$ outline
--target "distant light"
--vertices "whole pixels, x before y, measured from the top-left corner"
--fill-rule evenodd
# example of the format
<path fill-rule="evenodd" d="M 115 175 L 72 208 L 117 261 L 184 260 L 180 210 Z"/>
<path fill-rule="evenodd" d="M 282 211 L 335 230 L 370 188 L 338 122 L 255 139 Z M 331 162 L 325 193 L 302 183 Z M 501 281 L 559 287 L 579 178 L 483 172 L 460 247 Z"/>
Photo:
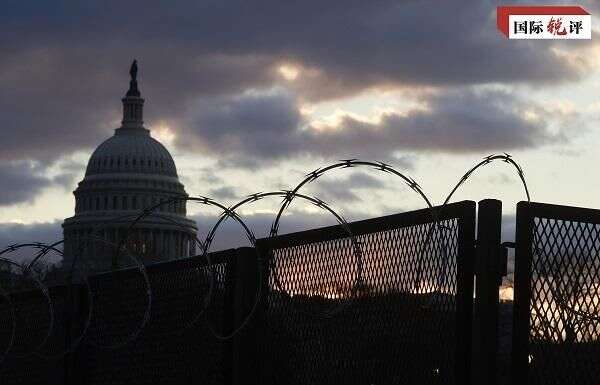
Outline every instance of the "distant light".
<path fill-rule="evenodd" d="M 533 356 L 531 355 L 532 354 L 528 355 L 528 363 L 531 364 L 533 360 Z"/>
<path fill-rule="evenodd" d="M 514 299 L 514 289 L 511 287 L 506 286 L 500 288 L 499 293 L 500 300 L 507 301 L 513 301 Z"/>
<path fill-rule="evenodd" d="M 528 110 L 524 111 L 522 116 L 524 120 L 532 122 L 536 122 L 540 120 L 540 116 L 536 111 L 532 110 Z"/>
<path fill-rule="evenodd" d="M 298 76 L 300 72 L 300 70 L 296 67 L 291 65 L 285 64 L 280 66 L 279 66 L 278 70 L 281 75 L 287 80 L 290 81 L 294 81 Z"/>
<path fill-rule="evenodd" d="M 434 376 L 435 375 L 439 375 L 440 374 L 440 370 L 439 368 L 435 368 L 433 371 Z"/>
<path fill-rule="evenodd" d="M 152 136 L 158 140 L 159 141 L 165 143 L 170 144 L 175 140 L 176 136 L 175 132 L 168 126 L 164 125 L 160 125 L 160 126 L 152 128 L 151 133 L 152 131 Z"/>

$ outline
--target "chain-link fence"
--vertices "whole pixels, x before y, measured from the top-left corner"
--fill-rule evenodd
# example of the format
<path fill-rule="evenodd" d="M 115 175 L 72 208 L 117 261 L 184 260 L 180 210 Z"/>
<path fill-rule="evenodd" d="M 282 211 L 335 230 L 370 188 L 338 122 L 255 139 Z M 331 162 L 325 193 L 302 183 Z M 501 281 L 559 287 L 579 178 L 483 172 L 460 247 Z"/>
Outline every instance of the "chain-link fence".
<path fill-rule="evenodd" d="M 3 276 L 0 297 L 0 384 L 243 384 L 250 383 L 273 384 L 470 384 L 470 376 L 475 264 L 475 203 L 467 201 L 346 224 L 260 239 L 256 248 L 233 249 L 191 258 L 94 275 L 73 284 L 45 287 L 29 270 Z M 600 211 L 535 203 L 519 203 L 517 213 L 514 320 L 512 359 L 512 383 L 561 384 L 596 384 L 600 374 Z M 502 263 L 499 258 L 500 206 L 486 221 L 480 214 L 477 244 L 478 317 L 477 348 L 487 366 L 479 371 L 506 370 L 495 364 L 497 347 L 486 343 L 486 330 L 498 334 L 498 284 Z"/>
<path fill-rule="evenodd" d="M 68 337 L 65 333 L 69 326 L 69 294 L 72 288 L 66 287 L 52 287 L 45 296 L 41 290 L 25 280 L 18 282 L 12 282 L 10 287 L 4 287 L 7 293 L 15 291 L 10 297 L 4 297 L 0 305 L 0 348 L 3 352 L 11 347 L 0 367 L 0 380 L 2 384 L 60 385 L 64 383 L 68 373 L 68 362 L 60 353 L 68 342 Z"/>
<path fill-rule="evenodd" d="M 513 383 L 552 384 L 597 384 L 600 377 L 600 211 L 580 208 L 523 202 L 518 205 L 517 216 L 517 239 L 515 281 L 515 327 L 513 335 Z"/>
<path fill-rule="evenodd" d="M 232 265 L 244 249 L 234 249 L 209 254 L 210 266 L 206 265 L 208 258 L 198 257 L 148 266 L 144 275 L 137 269 L 128 269 L 91 276 L 85 284 L 54 288 L 50 292 L 55 327 L 49 325 L 48 299 L 34 290 L 11 296 L 12 308 L 6 300 L 0 308 L 2 327 L 0 331 L 0 341 L 7 344 L 11 339 L 11 314 L 15 313 L 17 326 L 13 344 L 0 374 L 0 384 L 183 384 L 191 383 L 223 384 L 228 382 L 231 348 L 230 343 L 216 338 L 215 333 L 226 333 L 231 328 L 232 294 Z M 80 344 L 72 344 L 73 340 L 80 338 L 85 330 L 85 336 Z M 67 354 L 70 346 L 77 346 L 73 354 Z M 28 354 L 19 355 L 20 350 Z"/>
<path fill-rule="evenodd" d="M 469 380 L 472 305 L 475 202 L 460 202 L 431 210 L 427 209 L 351 223 L 350 234 L 339 226 L 313 230 L 260 240 L 257 244 L 269 268 L 257 330 L 258 384 L 324 384 L 333 383 L 356 384 L 466 384 Z"/>

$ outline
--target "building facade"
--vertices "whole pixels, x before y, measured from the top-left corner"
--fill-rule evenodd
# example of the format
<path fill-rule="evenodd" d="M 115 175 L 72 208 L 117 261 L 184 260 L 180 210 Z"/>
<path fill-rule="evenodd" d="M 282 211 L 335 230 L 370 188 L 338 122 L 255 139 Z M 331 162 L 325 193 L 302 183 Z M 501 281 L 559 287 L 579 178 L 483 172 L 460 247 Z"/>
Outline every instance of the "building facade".
<path fill-rule="evenodd" d="M 138 89 L 137 78 L 137 64 L 135 60 L 130 71 L 131 77 L 129 89 L 123 99 L 123 117 L 121 127 L 116 129 L 114 135 L 98 146 L 89 160 L 84 178 L 75 190 L 75 216 L 65 219 L 63 224 L 65 256 L 63 262 L 63 269 L 79 269 L 102 271 L 131 265 L 131 259 L 126 253 L 132 254 L 146 264 L 161 261 L 187 257 L 195 253 L 196 223 L 186 217 L 186 203 L 183 199 L 188 196 L 183 185 L 179 180 L 174 160 L 166 148 L 151 136 L 150 131 L 143 126 L 143 113 L 144 101 Z M 145 209 L 169 200 L 148 216 L 130 228 L 132 221 Z M 124 244 L 126 249 L 117 250 L 118 244 Z"/>

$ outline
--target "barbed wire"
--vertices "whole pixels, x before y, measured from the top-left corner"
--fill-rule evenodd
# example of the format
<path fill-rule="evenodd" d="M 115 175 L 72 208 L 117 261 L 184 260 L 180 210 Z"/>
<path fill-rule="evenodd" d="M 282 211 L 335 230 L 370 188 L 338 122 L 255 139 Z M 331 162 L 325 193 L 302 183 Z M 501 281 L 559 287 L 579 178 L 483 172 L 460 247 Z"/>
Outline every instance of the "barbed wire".
<path fill-rule="evenodd" d="M 252 231 L 240 217 L 238 214 L 231 210 L 226 206 L 215 200 L 205 196 L 195 197 L 191 197 L 175 197 L 159 203 L 148 208 L 139 213 L 131 223 L 127 230 L 127 234 L 131 234 L 131 232 L 136 225 L 149 216 L 155 216 L 157 211 L 163 206 L 178 202 L 196 202 L 208 206 L 217 207 L 223 211 L 222 216 L 230 217 L 237 221 L 243 228 L 250 243 L 254 246 L 256 243 L 256 239 Z M 185 324 L 183 328 L 174 332 L 181 332 L 187 330 L 195 325 L 205 313 L 212 302 L 215 288 L 215 281 L 214 266 L 211 259 L 210 253 L 208 252 L 212 239 L 209 235 L 204 242 L 200 241 L 195 235 L 194 238 L 196 243 L 201 246 L 202 253 L 201 258 L 206 261 L 207 266 L 209 273 L 209 287 L 207 293 L 204 298 L 204 305 L 191 321 Z M 127 240 L 127 236 L 120 242 L 124 245 Z"/>
<path fill-rule="evenodd" d="M 311 172 L 306 174 L 305 178 L 292 189 L 290 194 L 283 201 L 279 211 L 276 216 L 271 230 L 271 234 L 277 234 L 278 223 L 282 214 L 292 202 L 297 192 L 305 185 L 313 182 L 330 171 L 340 169 L 351 168 L 365 166 L 386 173 L 392 174 L 401 178 L 409 188 L 416 192 L 425 202 L 429 209 L 433 207 L 432 203 L 423 191 L 420 185 L 412 178 L 396 170 L 388 164 L 380 161 L 376 162 L 367 161 L 363 161 L 356 159 L 343 159 L 338 162 L 322 168 L 318 168 Z"/>
<path fill-rule="evenodd" d="M 457 190 L 472 176 L 474 172 L 482 167 L 490 164 L 496 161 L 502 161 L 511 165 L 515 168 L 524 188 L 526 197 L 528 202 L 531 201 L 529 190 L 525 179 L 524 172 L 522 168 L 513 158 L 510 154 L 505 153 L 503 154 L 492 154 L 488 156 L 484 157 L 482 161 L 478 163 L 470 169 L 461 177 L 459 181 L 455 186 L 450 192 L 444 201 L 442 205 L 446 205 Z"/>
<path fill-rule="evenodd" d="M 85 338 L 85 342 L 99 349 L 115 350 L 123 347 L 136 340 L 150 319 L 152 306 L 152 289 L 146 269 L 142 261 L 134 255 L 132 255 L 126 247 L 122 249 L 126 252 L 127 257 L 133 262 L 141 276 L 145 287 L 145 291 L 147 299 L 146 307 L 142 317 L 135 329 L 120 342 L 109 344 L 96 343 L 92 338 Z M 116 254 L 120 256 L 121 249 L 117 243 L 108 241 L 100 236 L 89 236 L 82 239 L 84 240 L 89 239 L 96 240 L 110 246 L 116 246 L 117 248 Z M 86 332 L 94 314 L 95 307 L 94 305 L 93 294 L 90 294 L 90 313 L 88 323 L 86 327 Z M 84 281 L 88 282 L 88 277 L 86 276 Z M 91 284 L 89 287 L 91 293 Z M 85 247 L 82 244 L 81 248 Z M 72 264 L 74 267 L 75 261 Z"/>
<path fill-rule="evenodd" d="M 50 245 L 38 242 L 29 243 L 13 244 L 0 251 L 0 256 L 6 254 L 12 253 L 24 248 L 31 248 L 39 250 L 37 254 L 47 253 L 49 249 L 62 254 L 56 247 L 60 242 Z M 16 335 L 17 324 L 16 313 L 13 302 L 9 293 L 0 285 L 1 294 L 6 300 L 11 308 L 12 326 L 11 336 L 8 345 L 3 353 L 0 357 L 0 365 L 9 355 L 10 351 L 13 347 Z M 42 347 L 46 344 L 56 324 L 54 321 L 54 305 L 48 291 L 47 297 L 50 319 L 51 320 L 48 326 L 45 337 L 39 345 L 35 347 L 29 352 L 25 354 L 21 354 L 21 357 L 25 357 L 31 354 L 37 354 Z M 6 263 L 10 266 L 16 267 L 20 270 L 23 277 L 31 273 L 32 263 L 25 266 L 9 259 L 2 257 L 0 261 Z M 40 280 L 38 284 L 42 285 L 48 290 L 46 286 Z M 35 256 L 32 261 L 39 257 Z"/>
<path fill-rule="evenodd" d="M 307 174 L 304 179 L 291 190 L 287 190 L 255 193 L 235 204 L 228 207 L 208 197 L 174 197 L 133 214 L 127 214 L 117 218 L 107 218 L 106 222 L 96 227 L 93 238 L 97 241 L 107 243 L 115 247 L 114 259 L 119 261 L 122 253 L 126 252 L 139 270 L 146 286 L 147 305 L 144 315 L 135 330 L 119 344 L 95 344 L 85 337 L 94 312 L 94 304 L 91 287 L 89 287 L 89 316 L 83 331 L 71 346 L 63 352 L 71 351 L 84 339 L 96 347 L 114 349 L 127 345 L 137 338 L 150 319 L 153 299 L 150 281 L 142 261 L 129 250 L 127 245 L 132 236 L 134 228 L 150 215 L 180 226 L 182 225 L 169 216 L 157 212 L 161 206 L 173 204 L 181 201 L 198 203 L 219 208 L 223 212 L 202 242 L 194 235 L 194 242 L 201 248 L 201 258 L 207 262 L 209 280 L 208 289 L 201 308 L 191 321 L 183 326 L 180 330 L 186 330 L 195 325 L 206 312 L 214 300 L 215 280 L 214 266 L 209 251 L 217 231 L 223 222 L 232 217 L 242 228 L 251 245 L 256 247 L 256 238 L 250 226 L 246 224 L 236 212 L 240 207 L 268 197 L 276 196 L 283 197 L 282 202 L 269 231 L 269 239 L 278 236 L 279 228 L 282 215 L 295 198 L 303 199 L 332 214 L 352 241 L 354 254 L 357 261 L 358 271 L 354 288 L 361 287 L 363 270 L 362 251 L 360 243 L 356 240 L 346 220 L 320 199 L 301 194 L 300 189 L 332 171 L 341 169 L 363 167 L 398 177 L 423 200 L 426 206 L 431 212 L 432 220 L 424 243 L 417 254 L 424 255 L 436 228 L 442 230 L 442 250 L 447 258 L 445 226 L 438 221 L 439 213 L 450 201 L 455 192 L 471 177 L 476 170 L 495 161 L 501 161 L 511 164 L 516 170 L 523 184 L 528 202 L 530 197 L 522 167 L 507 153 L 488 156 L 466 172 L 450 192 L 440 207 L 435 207 L 420 185 L 412 178 L 398 171 L 387 163 L 366 161 L 355 159 L 344 159 L 325 167 L 317 169 Z M 228 334 L 219 334 L 207 319 L 207 324 L 215 338 L 222 340 L 231 339 L 247 326 L 248 322 L 254 314 L 262 296 L 263 277 L 261 265 L 265 262 L 258 255 L 257 283 L 257 291 L 252 309 L 241 323 Z M 38 254 L 25 266 L 20 266 L 24 273 L 29 273 L 38 261 L 45 257 L 52 251 L 57 252 L 57 248 L 63 241 L 59 241 L 52 244 L 32 243 L 8 246 L 0 255 L 14 251 L 18 248 L 29 247 L 39 250 Z M 114 243 L 106 241 L 100 234 L 101 226 L 106 226 L 116 221 L 127 221 L 125 236 Z M 268 267 L 276 289 L 285 295 L 291 296 L 279 278 L 274 258 L 270 258 Z M 73 285 L 73 273 L 79 258 L 83 258 L 81 250 L 84 246 L 80 244 L 80 250 L 73 259 L 70 270 L 69 285 Z M 422 264 L 422 257 L 419 256 L 415 289 L 420 290 Z M 334 311 L 320 314 L 326 318 L 338 312 Z M 437 282 L 441 285 L 443 271 L 439 271 Z M 48 294 L 49 309 L 53 309 L 52 300 Z M 49 337 L 49 334 L 44 341 L 38 348 L 44 345 Z M 89 285 L 87 277 L 83 280 Z"/>
<path fill-rule="evenodd" d="M 62 358 L 66 355 L 76 350 L 85 336 L 87 332 L 91 319 L 91 315 L 93 307 L 93 298 L 91 292 L 91 288 L 87 279 L 84 280 L 87 288 L 88 298 L 88 312 L 83 329 L 79 336 L 75 337 L 74 341 L 66 345 L 64 349 L 55 354 L 49 354 L 43 353 L 41 348 L 33 352 L 37 356 L 47 360 L 57 360 Z M 64 259 L 64 252 L 57 247 L 65 243 L 63 239 L 39 248 L 40 249 L 36 256 L 26 265 L 25 270 L 30 271 L 34 270 L 34 266 L 44 258 L 48 256 L 51 251 L 53 251 Z M 75 289 L 73 282 L 72 270 L 69 275 L 68 286 L 69 294 L 69 298 L 73 299 L 73 293 Z M 54 302 L 50 295 L 50 306 L 52 306 L 54 314 L 56 314 L 56 310 L 54 306 Z M 72 321 L 74 313 L 73 308 L 71 308 L 68 321 Z M 56 322 L 53 323 L 53 328 L 57 326 Z"/>
<path fill-rule="evenodd" d="M 454 195 L 477 170 L 497 161 L 506 163 L 514 167 L 523 186 L 527 201 L 531 201 L 530 193 L 522 167 L 507 153 L 489 155 L 466 172 L 459 180 L 444 200 L 441 206 L 434 207 L 422 188 L 414 179 L 395 170 L 388 164 L 381 162 L 371 162 L 354 159 L 345 159 L 326 167 L 319 168 L 309 173 L 294 189 L 253 194 L 229 207 L 207 197 L 174 198 L 148 208 L 137 214 L 129 214 L 116 218 L 107 218 L 105 226 L 115 221 L 129 221 L 125 237 L 117 243 L 108 242 L 100 234 L 100 226 L 93 232 L 97 235 L 88 238 L 96 241 L 111 244 L 115 249 L 115 260 L 121 260 L 121 253 L 128 251 L 127 241 L 134 227 L 148 215 L 156 216 L 170 223 L 180 225 L 174 219 L 156 212 L 160 206 L 177 202 L 182 200 L 198 202 L 221 209 L 222 213 L 202 242 L 195 236 L 194 240 L 201 250 L 201 257 L 207 261 L 209 277 L 209 289 L 202 306 L 191 322 L 185 325 L 179 331 L 186 330 L 195 325 L 214 300 L 215 274 L 209 251 L 217 231 L 223 222 L 232 217 L 242 226 L 251 245 L 256 247 L 256 238 L 250 226 L 246 225 L 236 211 L 243 206 L 271 196 L 281 196 L 282 202 L 269 231 L 269 238 L 277 237 L 282 215 L 295 198 L 304 199 L 333 214 L 339 224 L 353 240 L 354 253 L 357 261 L 359 274 L 352 287 L 358 287 L 362 276 L 362 250 L 359 242 L 355 241 L 347 221 L 319 199 L 301 194 L 299 190 L 304 186 L 313 182 L 333 170 L 358 167 L 369 167 L 374 170 L 400 177 L 407 186 L 421 197 L 431 211 L 433 222 L 429 228 L 427 238 L 418 254 L 425 253 L 434 229 L 450 230 L 438 221 L 439 215 L 444 206 L 448 204 Z M 51 334 L 56 327 L 54 304 L 47 287 L 35 274 L 33 270 L 38 262 L 53 252 L 65 256 L 58 247 L 65 241 L 61 240 L 50 244 L 36 242 L 13 244 L 0 251 L 0 262 L 7 263 L 20 271 L 22 277 L 33 279 L 48 303 L 49 324 L 43 340 L 20 358 L 34 353 L 48 359 L 56 359 L 73 350 L 84 340 L 89 341 L 86 337 L 94 310 L 94 304 L 92 292 L 86 275 L 84 282 L 88 285 L 89 305 L 89 315 L 80 335 L 59 354 L 49 355 L 41 353 L 41 349 L 46 346 Z M 141 260 L 132 253 L 131 257 L 143 277 L 146 286 L 147 304 L 144 315 L 136 328 L 124 340 L 117 344 L 90 344 L 102 348 L 120 348 L 134 341 L 138 337 L 150 318 L 153 297 L 150 281 Z M 254 314 L 262 296 L 262 256 L 257 256 L 257 291 L 252 309 L 239 325 L 228 334 L 219 334 L 207 318 L 207 324 L 214 337 L 221 340 L 229 340 L 246 328 L 249 321 Z M 0 294 L 6 301 L 11 319 L 12 330 L 9 334 L 7 345 L 0 357 L 0 365 L 9 357 L 16 341 L 17 319 L 14 302 L 10 293 L 0 285 Z M 568 313 L 586 320 L 597 322 L 600 318 L 583 310 L 572 307 L 557 289 L 551 285 L 550 289 L 557 304 Z M 37 251 L 35 257 L 27 263 L 19 263 L 3 257 L 24 248 L 30 248 Z M 268 266 L 275 288 L 284 295 L 291 296 L 279 277 L 274 258 L 269 258 L 270 262 Z M 85 255 L 80 250 L 72 261 L 68 283 L 72 288 L 75 265 Z M 442 234 L 442 251 L 446 252 L 446 235 Z M 541 254 L 541 250 L 537 247 L 537 234 L 534 234 L 535 252 Z M 420 280 L 418 273 L 414 285 L 418 289 Z M 438 275 L 438 286 L 443 279 L 441 270 Z M 326 318 L 336 312 L 322 313 Z M 421 271 L 421 261 L 416 271 Z M 79 249 L 84 247 L 81 243 Z"/>
<path fill-rule="evenodd" d="M 472 168 L 462 177 L 446 199 L 445 204 L 449 201 L 458 188 L 478 169 L 491 163 L 497 160 L 502 161 L 511 165 L 515 168 L 523 186 L 527 201 L 531 203 L 531 197 L 522 167 L 518 164 L 510 154 L 505 153 L 501 155 L 490 155 L 484 158 L 484 160 L 477 164 Z M 572 315 L 576 316 L 588 321 L 596 322 L 600 322 L 600 315 L 590 314 L 577 309 L 572 305 L 568 304 L 569 300 L 562 295 L 559 288 L 560 283 L 556 279 L 552 279 L 548 287 L 552 295 L 553 300 L 557 303 L 560 308 Z M 538 232 L 533 232 L 533 249 L 539 256 L 544 253 L 538 248 Z M 554 277 L 558 271 L 550 269 L 545 273 L 549 273 Z M 560 269 L 556 265 L 554 269 Z"/>
<path fill-rule="evenodd" d="M 380 161 L 373 162 L 354 159 L 343 159 L 338 162 L 322 168 L 319 168 L 307 174 L 303 180 L 298 184 L 284 200 L 276 217 L 271 230 L 271 236 L 276 236 L 280 218 L 283 213 L 291 203 L 296 193 L 304 186 L 315 181 L 330 171 L 358 167 L 368 167 L 368 169 L 399 177 L 408 187 L 422 198 L 430 212 L 433 221 L 429 227 L 427 235 L 420 252 L 419 252 L 417 272 L 414 283 L 414 288 L 417 292 L 421 290 L 422 271 L 423 269 L 422 265 L 427 248 L 430 241 L 436 228 L 440 228 L 439 219 L 439 213 L 446 204 L 445 203 L 440 207 L 434 207 L 430 200 L 421 187 L 413 178 L 397 170 L 387 163 Z M 442 234 L 442 242 L 445 246 L 446 242 L 445 236 Z M 447 253 L 446 247 L 441 247 L 443 252 Z M 359 280 L 362 281 L 362 270 L 359 276 Z M 442 265 L 438 267 L 442 270 Z M 438 283 L 442 281 L 438 279 Z"/>
<path fill-rule="evenodd" d="M 71 343 L 57 354 L 44 354 L 38 349 L 33 353 L 45 359 L 58 359 L 75 350 L 83 340 L 96 348 L 111 349 L 118 349 L 135 340 L 147 323 L 150 317 L 152 294 L 150 283 L 143 263 L 131 253 L 127 247 L 118 248 L 116 243 L 111 242 L 101 235 L 104 228 L 116 222 L 131 219 L 132 214 L 126 214 L 115 218 L 111 218 L 94 225 L 89 235 L 77 236 L 77 248 L 73 253 L 73 258 L 67 275 L 70 294 L 72 296 L 76 277 L 74 273 L 78 262 L 82 262 L 86 265 L 88 274 L 83 271 L 78 271 L 83 274 L 80 278 L 86 286 L 88 305 L 87 317 L 80 335 L 74 339 Z M 147 305 L 141 320 L 135 329 L 120 343 L 108 344 L 100 344 L 85 338 L 94 313 L 94 303 L 93 292 L 89 280 L 89 275 L 96 272 L 86 259 L 85 249 L 87 241 L 99 242 L 112 247 L 117 255 L 124 252 L 137 268 L 141 275 L 146 288 Z M 64 257 L 64 252 L 55 247 L 64 243 L 64 239 L 48 245 L 37 243 L 29 245 L 40 250 L 36 256 L 32 259 L 26 267 L 26 271 L 31 270 L 40 260 L 48 255 L 49 251 L 53 251 Z M 54 303 L 49 295 L 50 306 L 54 309 Z M 7 248 L 13 250 L 14 246 Z"/>
<path fill-rule="evenodd" d="M 289 199 L 292 194 L 301 199 L 305 200 L 322 209 L 332 214 L 339 224 L 349 236 L 353 245 L 353 252 L 360 267 L 362 264 L 362 253 L 359 242 L 357 242 L 346 220 L 323 201 L 317 198 L 291 191 L 286 190 L 278 191 L 254 193 L 239 202 L 228 208 L 228 212 L 224 212 L 208 233 L 205 244 L 210 246 L 216 232 L 221 224 L 229 217 L 229 213 L 235 213 L 238 209 L 247 204 L 254 203 L 268 197 L 283 197 L 284 200 Z M 209 323 L 208 324 L 210 330 L 215 337 L 222 340 L 227 340 L 232 338 L 242 330 L 252 318 L 259 304 L 261 297 L 263 282 L 263 276 L 262 271 L 264 262 L 259 253 L 257 256 L 257 289 L 252 307 L 239 326 L 227 335 L 219 335 Z M 274 263 L 275 258 L 269 258 L 269 265 L 268 265 L 270 276 L 274 278 L 275 285 L 279 291 L 290 298 L 293 296 L 283 287 L 280 281 Z M 328 312 L 324 312 L 318 316 L 327 318 L 340 311 L 345 305 L 339 306 Z M 354 293 L 360 286 L 360 279 L 353 286 L 352 292 Z M 271 227 L 269 238 L 275 237 L 277 233 L 273 231 L 273 227 Z"/>
<path fill-rule="evenodd" d="M 0 283 L 0 295 L 5 299 L 9 306 L 10 310 L 11 324 L 10 322 L 11 327 L 11 331 L 9 335 L 10 336 L 6 347 L 0 356 L 0 367 L 4 361 L 7 357 L 13 346 L 15 341 L 17 325 L 17 321 L 15 309 L 12 299 L 9 293 L 5 290 Z"/>
<path fill-rule="evenodd" d="M 46 343 L 50 337 L 54 327 L 54 322 L 55 318 L 54 313 L 54 309 L 48 288 L 36 275 L 29 273 L 23 265 L 2 256 L 3 255 L 14 252 L 26 247 L 34 248 L 43 247 L 43 244 L 35 242 L 37 243 L 31 243 L 15 244 L 11 245 L 0 252 L 0 261 L 18 269 L 21 273 L 21 278 L 25 280 L 28 276 L 35 282 L 46 301 L 48 305 L 48 315 L 49 319 L 47 329 L 41 341 L 30 350 L 32 351 L 13 356 L 16 358 L 25 358 L 42 348 Z M 14 335 L 16 332 L 16 320 L 15 318 L 14 328 L 10 335 L 12 335 L 9 347 L 5 353 L 3 360 L 7 357 L 14 346 Z M 11 310 L 16 315 L 14 303 L 10 300 Z"/>
<path fill-rule="evenodd" d="M 554 266 L 554 269 L 550 268 L 546 268 L 541 272 L 553 277 L 548 286 L 552 296 L 552 300 L 556 302 L 558 306 L 566 312 L 583 320 L 594 322 L 600 322 L 600 315 L 596 314 L 592 314 L 576 309 L 574 305 L 569 304 L 569 298 L 565 298 L 560 292 L 561 281 L 554 278 L 557 273 L 558 266 Z M 472 174 L 478 169 L 495 161 L 502 161 L 511 165 L 515 168 L 523 186 L 527 201 L 531 203 L 531 198 L 529 190 L 522 167 L 518 164 L 510 154 L 505 153 L 500 155 L 496 154 L 487 156 L 480 162 L 466 172 L 449 194 L 443 204 L 448 203 L 453 195 L 459 187 L 463 185 Z M 544 255 L 538 246 L 539 242 L 539 234 L 533 231 L 533 246 L 534 252 L 538 255 Z M 534 307 L 539 306 L 538 304 L 533 304 Z M 582 274 L 577 274 L 578 277 Z"/>

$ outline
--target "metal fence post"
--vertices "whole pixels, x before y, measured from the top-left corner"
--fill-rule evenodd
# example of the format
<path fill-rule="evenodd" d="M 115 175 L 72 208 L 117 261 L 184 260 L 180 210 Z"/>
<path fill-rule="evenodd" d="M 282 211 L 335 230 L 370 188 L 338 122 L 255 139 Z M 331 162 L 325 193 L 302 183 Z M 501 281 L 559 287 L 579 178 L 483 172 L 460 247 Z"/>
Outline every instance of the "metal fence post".
<path fill-rule="evenodd" d="M 515 265 L 513 315 L 512 369 L 511 376 L 513 384 L 517 384 L 526 383 L 528 379 L 528 368 L 530 313 L 531 283 L 532 242 L 533 240 L 532 233 L 533 219 L 529 202 L 519 202 L 517 206 L 516 231 Z"/>
<path fill-rule="evenodd" d="M 83 385 L 88 382 L 87 369 L 88 354 L 90 347 L 86 345 L 85 338 L 83 338 L 73 352 L 68 354 L 69 360 L 69 376 L 65 383 L 69 385 Z M 73 289 L 73 293 L 76 297 L 75 300 L 76 305 L 73 313 L 75 318 L 71 320 L 71 331 L 75 336 L 79 336 L 84 326 L 83 325 L 88 316 L 88 307 L 93 305 L 88 302 L 89 288 L 84 285 L 78 285 Z"/>
<path fill-rule="evenodd" d="M 458 243 L 457 278 L 456 310 L 457 314 L 456 325 L 456 384 L 471 384 L 471 378 L 472 327 L 473 309 L 473 286 L 475 247 L 475 202 L 470 201 L 466 201 L 462 204 L 464 208 L 460 217 L 458 232 Z"/>
<path fill-rule="evenodd" d="M 502 204 L 500 200 L 486 199 L 478 202 L 478 216 L 475 269 L 476 274 L 474 339 L 473 354 L 473 366 L 474 384 L 482 384 L 495 385 L 497 381 L 498 329 L 499 303 L 499 287 L 501 283 L 501 273 L 504 269 L 501 265 L 501 236 Z"/>
<path fill-rule="evenodd" d="M 245 247 L 238 249 L 236 257 L 234 278 L 233 312 L 233 329 L 238 328 L 246 319 L 255 306 L 258 281 L 258 258 L 256 248 Z M 231 384 L 236 385 L 253 383 L 253 379 L 256 375 L 256 368 L 253 367 L 255 362 L 257 351 L 257 328 L 256 324 L 261 306 L 257 306 L 253 314 L 246 325 L 234 338 L 232 343 Z M 261 286 L 265 282 L 260 282 Z"/>
<path fill-rule="evenodd" d="M 232 257 L 228 259 L 225 268 L 225 293 L 223 315 L 223 324 L 224 322 L 223 332 L 225 335 L 232 332 L 235 325 L 237 289 L 238 275 L 238 268 L 237 263 L 239 259 L 240 250 L 236 249 Z M 223 376 L 223 385 L 233 385 L 233 372 L 235 364 L 234 359 L 234 345 L 231 339 L 226 345 L 222 364 Z"/>

